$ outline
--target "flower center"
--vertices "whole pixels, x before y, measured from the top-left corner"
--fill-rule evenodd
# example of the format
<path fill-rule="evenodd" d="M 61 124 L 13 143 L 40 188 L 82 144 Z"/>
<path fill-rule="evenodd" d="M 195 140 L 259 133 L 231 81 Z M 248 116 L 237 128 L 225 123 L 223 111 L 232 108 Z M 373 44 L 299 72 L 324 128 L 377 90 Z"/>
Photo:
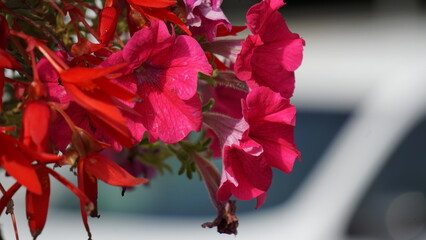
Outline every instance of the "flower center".
<path fill-rule="evenodd" d="M 138 85 L 145 84 L 152 84 L 157 85 L 159 82 L 160 78 L 162 74 L 162 69 L 145 63 L 138 68 L 134 70 L 134 73 L 138 81 Z"/>

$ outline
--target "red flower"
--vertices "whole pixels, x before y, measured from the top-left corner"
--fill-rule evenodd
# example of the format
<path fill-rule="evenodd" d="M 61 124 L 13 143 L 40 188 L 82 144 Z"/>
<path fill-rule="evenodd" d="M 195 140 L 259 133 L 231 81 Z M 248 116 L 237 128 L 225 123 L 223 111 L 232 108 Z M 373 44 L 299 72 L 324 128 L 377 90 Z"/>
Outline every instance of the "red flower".
<path fill-rule="evenodd" d="M 291 171 L 295 160 L 300 154 L 296 148 L 294 142 L 293 130 L 295 122 L 295 108 L 289 104 L 289 100 L 282 97 L 268 88 L 264 87 L 259 87 L 250 92 L 242 103 L 243 119 L 235 119 L 224 115 L 213 113 L 204 113 L 204 122 L 217 136 L 222 147 L 223 167 L 221 184 L 217 193 L 218 200 L 225 201 L 232 195 L 241 200 L 248 200 L 253 198 L 257 198 L 257 208 L 266 200 L 266 193 L 271 182 L 272 176 L 271 167 L 277 168 L 287 173 Z"/>
<path fill-rule="evenodd" d="M 242 103 L 244 117 L 250 127 L 245 134 L 249 137 L 242 140 L 242 145 L 246 147 L 250 146 L 253 147 L 260 143 L 262 150 L 262 154 L 270 166 L 277 168 L 284 172 L 288 173 L 292 170 L 295 159 L 301 155 L 294 144 L 294 132 L 296 108 L 290 104 L 288 99 L 282 97 L 268 88 L 264 87 L 259 87 L 250 92 L 247 97 Z"/>
<path fill-rule="evenodd" d="M 142 178 L 135 178 L 113 161 L 107 158 L 101 154 L 96 152 L 93 152 L 84 157 L 80 157 L 78 165 L 78 186 L 89 198 L 94 204 L 94 210 L 89 214 L 93 217 L 98 217 L 97 208 L 97 195 L 98 191 L 97 182 L 98 179 L 110 185 L 125 187 L 132 187 L 149 181 L 148 179 Z M 90 238 L 91 235 L 87 220 L 87 215 L 84 202 L 81 202 L 80 207 L 83 221 Z"/>
<path fill-rule="evenodd" d="M 120 111 L 117 106 L 117 102 L 114 97 L 127 101 L 134 101 L 138 96 L 121 87 L 111 82 L 105 76 L 123 67 L 126 64 L 121 64 L 105 68 L 92 68 L 74 67 L 60 72 L 60 79 L 66 91 L 71 95 L 75 102 L 87 110 L 93 122 L 104 130 L 112 137 L 124 146 L 131 147 L 133 143 L 130 132 L 126 124 L 126 120 Z"/>
<path fill-rule="evenodd" d="M 238 78 L 247 82 L 250 88 L 254 88 L 258 86 L 267 86 L 276 92 L 280 92 L 283 97 L 290 98 L 294 90 L 294 71 L 301 65 L 304 40 L 300 38 L 298 34 L 291 33 L 288 28 L 278 9 L 284 5 L 283 0 L 265 0 L 251 7 L 247 13 L 247 26 L 254 35 L 249 35 L 243 43 L 241 52 L 237 58 L 234 69 Z"/>
<path fill-rule="evenodd" d="M 147 19 L 151 22 L 158 20 L 166 20 L 175 24 L 183 30 L 189 35 L 191 35 L 191 33 L 185 25 L 180 19 L 180 18 L 166 8 L 178 3 L 176 1 L 162 0 L 158 0 L 154 1 L 150 0 L 127 0 L 131 7 L 135 9 Z M 131 34 L 135 33 L 131 30 Z M 129 10 L 130 13 L 130 7 Z"/>
<path fill-rule="evenodd" d="M 249 200 L 253 198 L 258 198 L 256 208 L 260 207 L 263 203 L 265 199 L 267 191 L 272 181 L 272 170 L 263 156 L 254 156 L 245 152 L 239 145 L 233 145 L 231 146 L 225 146 L 223 156 L 223 168 L 221 184 L 217 192 L 217 199 L 220 201 L 227 201 L 232 195 L 241 200 Z"/>

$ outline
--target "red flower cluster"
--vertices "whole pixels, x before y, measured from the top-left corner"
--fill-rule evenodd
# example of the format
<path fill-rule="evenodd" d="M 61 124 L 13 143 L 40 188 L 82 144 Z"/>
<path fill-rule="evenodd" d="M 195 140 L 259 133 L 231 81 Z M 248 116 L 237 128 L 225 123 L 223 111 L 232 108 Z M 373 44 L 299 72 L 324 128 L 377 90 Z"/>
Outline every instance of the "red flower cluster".
<path fill-rule="evenodd" d="M 190 177 L 195 172 L 201 175 L 219 215 L 216 220 L 203 226 L 217 226 L 220 232 L 235 233 L 238 220 L 235 215 L 235 204 L 231 196 L 241 200 L 257 199 L 257 207 L 262 206 L 272 179 L 272 167 L 289 174 L 292 170 L 294 162 L 300 155 L 294 143 L 295 107 L 289 103 L 294 90 L 294 72 L 301 64 L 304 41 L 296 34 L 290 32 L 278 9 L 285 4 L 280 0 L 265 0 L 253 6 L 247 13 L 247 26 L 251 33 L 244 41 L 219 38 L 235 35 L 246 28 L 231 25 L 221 9 L 219 0 L 152 1 L 142 0 L 106 0 L 103 9 L 98 9 L 93 2 L 74 0 L 59 3 L 46 0 L 41 8 L 48 9 L 46 19 L 56 19 L 56 30 L 41 26 L 29 16 L 21 16 L 6 4 L 0 4 L 0 70 L 7 69 L 16 71 L 11 75 L 0 74 L 0 94 L 7 90 L 13 97 L 0 106 L 0 166 L 17 182 L 6 189 L 0 184 L 3 195 L 0 200 L 0 213 L 6 208 L 14 195 L 22 186 L 26 192 L 26 208 L 29 227 L 34 239 L 42 232 L 48 214 L 51 176 L 59 181 L 79 198 L 82 220 L 91 239 L 87 216 L 98 217 L 97 200 L 97 180 L 119 187 L 132 187 L 150 181 L 138 175 L 152 178 L 157 170 L 170 169 L 163 160 L 174 153 L 183 165 L 179 171 Z M 53 169 L 67 164 L 78 178 L 76 186 Z M 208 159 L 212 154 L 222 156 L 223 167 L 221 176 Z M 87 16 L 88 8 L 98 14 L 94 22 Z M 188 137 L 191 132 L 200 132 L 198 140 Z M 64 24 L 65 15 L 69 16 L 70 24 Z M 95 31 L 92 22 L 98 23 Z M 111 151 L 122 152 L 115 155 Z"/>

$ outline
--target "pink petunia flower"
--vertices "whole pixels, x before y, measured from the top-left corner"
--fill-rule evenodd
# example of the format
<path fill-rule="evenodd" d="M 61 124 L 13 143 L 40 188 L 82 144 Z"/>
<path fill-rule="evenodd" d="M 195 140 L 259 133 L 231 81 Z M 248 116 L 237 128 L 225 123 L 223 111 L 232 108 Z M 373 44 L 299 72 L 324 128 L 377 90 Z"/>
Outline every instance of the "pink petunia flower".
<path fill-rule="evenodd" d="M 204 119 L 205 125 L 213 131 L 219 140 L 222 147 L 223 167 L 221 184 L 217 193 L 217 197 L 219 201 L 226 201 L 232 195 L 241 200 L 248 200 L 253 198 L 257 198 L 257 207 L 260 207 L 266 199 L 266 193 L 271 182 L 272 176 L 271 167 L 277 168 L 287 173 L 291 172 L 295 160 L 301 155 L 294 144 L 295 107 L 289 104 L 289 100 L 274 92 L 266 87 L 259 87 L 252 90 L 242 102 L 243 119 L 235 119 L 228 116 L 216 113 L 204 113 Z"/>
<path fill-rule="evenodd" d="M 261 86 L 270 87 L 273 91 L 281 93 L 283 97 L 290 98 L 293 93 L 295 85 L 294 80 L 294 71 L 301 65 L 304 40 L 300 38 L 298 34 L 291 33 L 278 10 L 284 4 L 283 0 L 265 0 L 251 7 L 247 13 L 247 26 L 253 35 L 249 35 L 243 43 L 241 52 L 237 58 L 234 69 L 238 78 L 247 82 L 250 88 Z"/>
<path fill-rule="evenodd" d="M 231 32 L 232 26 L 227 18 L 223 12 L 220 8 L 223 0 L 183 0 L 186 6 L 187 12 L 187 24 L 191 32 L 195 35 L 200 35 L 205 34 L 208 40 L 208 41 L 212 41 L 216 38 L 217 29 L 219 25 L 223 25 L 229 31 Z"/>
<path fill-rule="evenodd" d="M 141 97 L 142 101 L 135 104 L 134 109 L 139 115 L 129 117 L 136 122 L 134 131 L 141 136 L 145 130 L 149 133 L 151 142 L 160 139 L 166 143 L 175 143 L 186 137 L 190 131 L 199 131 L 202 122 L 201 111 L 201 102 L 197 92 L 198 71 L 210 76 L 212 69 L 203 51 L 196 40 L 188 36 L 183 35 L 176 37 L 170 34 L 164 22 L 160 21 L 153 21 L 150 26 L 135 33 L 125 46 L 123 50 L 110 56 L 101 66 L 114 65 L 125 61 L 130 63 L 125 71 L 126 75 L 116 80 L 121 83 L 137 84 L 137 94 Z"/>

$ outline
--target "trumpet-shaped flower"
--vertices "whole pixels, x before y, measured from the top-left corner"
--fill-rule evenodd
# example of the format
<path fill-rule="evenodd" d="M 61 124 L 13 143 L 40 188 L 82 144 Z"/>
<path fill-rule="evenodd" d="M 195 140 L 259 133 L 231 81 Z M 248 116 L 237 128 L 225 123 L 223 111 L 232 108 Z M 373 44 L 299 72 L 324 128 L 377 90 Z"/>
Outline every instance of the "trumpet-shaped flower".
<path fill-rule="evenodd" d="M 298 34 L 291 33 L 288 28 L 278 9 L 284 5 L 283 0 L 265 0 L 251 7 L 247 13 L 247 25 L 253 35 L 249 35 L 243 43 L 241 52 L 237 58 L 234 69 L 238 78 L 247 82 L 250 87 L 266 86 L 277 92 L 281 93 L 283 97 L 290 98 L 292 95 L 295 87 L 294 80 L 294 71 L 301 65 L 304 40 L 300 38 Z"/>
<path fill-rule="evenodd" d="M 198 72 L 210 75 L 212 70 L 203 51 L 197 42 L 191 37 L 182 35 L 177 37 L 170 35 L 165 24 L 160 21 L 153 21 L 150 28 L 143 29 L 135 33 L 123 50 L 112 55 L 101 65 L 106 66 L 114 65 L 125 61 L 129 63 L 124 71 L 126 75 L 117 79 L 119 83 L 137 84 L 137 94 L 141 97 L 141 101 L 135 104 L 134 108 L 141 116 L 130 116 L 137 124 L 136 132 L 147 130 L 152 140 L 160 139 L 167 143 L 174 143 L 183 139 L 191 131 L 198 131 L 201 126 L 201 102 L 196 92 L 197 86 Z"/>
<path fill-rule="evenodd" d="M 245 100 L 242 101 L 243 113 L 245 119 L 249 125 L 249 129 L 245 134 L 249 137 L 242 140 L 242 146 L 256 146 L 258 143 L 263 149 L 262 154 L 270 166 L 277 168 L 284 172 L 288 173 L 292 170 L 295 159 L 301 155 L 294 144 L 294 132 L 296 108 L 290 104 L 288 99 L 281 97 L 279 93 L 274 92 L 268 88 L 264 87 L 259 87 L 250 92 Z"/>

